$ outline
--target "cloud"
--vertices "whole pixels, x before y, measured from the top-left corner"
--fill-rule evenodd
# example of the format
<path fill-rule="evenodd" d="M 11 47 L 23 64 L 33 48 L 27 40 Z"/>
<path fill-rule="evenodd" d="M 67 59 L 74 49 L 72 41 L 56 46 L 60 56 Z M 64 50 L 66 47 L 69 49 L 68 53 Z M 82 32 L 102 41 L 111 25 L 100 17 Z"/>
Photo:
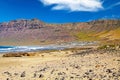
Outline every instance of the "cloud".
<path fill-rule="evenodd" d="M 39 0 L 46 6 L 48 6 L 53 5 L 52 10 L 62 10 L 77 11 L 90 11 L 88 12 L 98 11 L 102 9 L 104 9 L 102 5 L 102 1 L 100 0 Z"/>
<path fill-rule="evenodd" d="M 118 2 L 114 4 L 107 8 L 106 10 L 111 9 L 116 6 L 120 5 L 120 2 Z"/>

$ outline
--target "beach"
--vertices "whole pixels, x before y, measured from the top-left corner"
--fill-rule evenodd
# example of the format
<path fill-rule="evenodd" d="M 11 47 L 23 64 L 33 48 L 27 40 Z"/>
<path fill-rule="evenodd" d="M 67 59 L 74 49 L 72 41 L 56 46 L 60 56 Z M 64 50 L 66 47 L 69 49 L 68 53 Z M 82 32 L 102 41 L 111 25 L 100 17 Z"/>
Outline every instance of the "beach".
<path fill-rule="evenodd" d="M 36 55 L 32 56 L 13 57 L 1 57 L 5 54 L 0 54 L 0 80 L 120 80 L 120 51 L 118 50 L 103 50 L 89 49 L 85 50 L 75 49 L 70 49 L 66 50 L 62 50 L 50 51 L 32 52 L 31 53 L 36 53 Z M 29 53 L 31 52 L 27 52 Z"/>
<path fill-rule="evenodd" d="M 0 80 L 120 80 L 120 0 L 0 0 L 0 58 Z"/>

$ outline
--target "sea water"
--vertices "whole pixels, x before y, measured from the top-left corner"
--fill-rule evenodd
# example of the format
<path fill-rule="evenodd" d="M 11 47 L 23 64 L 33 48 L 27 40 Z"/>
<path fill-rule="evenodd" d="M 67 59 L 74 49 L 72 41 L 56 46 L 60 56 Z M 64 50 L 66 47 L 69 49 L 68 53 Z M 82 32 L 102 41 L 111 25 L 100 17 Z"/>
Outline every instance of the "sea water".
<path fill-rule="evenodd" d="M 9 52 L 28 52 L 33 51 L 46 50 L 51 50 L 64 49 L 64 47 L 60 46 L 0 46 L 0 53 Z"/>
<path fill-rule="evenodd" d="M 0 46 L 0 53 L 9 52 L 25 52 L 34 51 L 47 50 L 61 50 L 67 48 L 72 48 L 78 46 L 83 46 L 87 45 L 96 44 L 96 42 L 69 42 L 71 43 L 57 44 L 47 45 L 43 45 L 39 46 L 41 45 L 37 46 Z"/>

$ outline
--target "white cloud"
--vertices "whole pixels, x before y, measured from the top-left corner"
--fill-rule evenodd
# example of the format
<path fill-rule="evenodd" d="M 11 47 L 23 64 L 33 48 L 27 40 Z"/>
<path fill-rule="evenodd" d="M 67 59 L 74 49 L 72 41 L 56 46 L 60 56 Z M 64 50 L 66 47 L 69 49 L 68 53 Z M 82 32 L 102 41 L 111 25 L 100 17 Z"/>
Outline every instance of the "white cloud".
<path fill-rule="evenodd" d="M 109 9 L 111 9 L 116 6 L 120 5 L 120 2 L 118 2 L 108 7 L 106 10 Z"/>
<path fill-rule="evenodd" d="M 54 10 L 62 10 L 77 11 L 88 11 L 92 12 L 93 11 L 97 11 L 101 9 L 104 9 L 102 5 L 102 1 L 100 0 L 40 0 L 45 6 L 54 5 L 52 8 Z"/>

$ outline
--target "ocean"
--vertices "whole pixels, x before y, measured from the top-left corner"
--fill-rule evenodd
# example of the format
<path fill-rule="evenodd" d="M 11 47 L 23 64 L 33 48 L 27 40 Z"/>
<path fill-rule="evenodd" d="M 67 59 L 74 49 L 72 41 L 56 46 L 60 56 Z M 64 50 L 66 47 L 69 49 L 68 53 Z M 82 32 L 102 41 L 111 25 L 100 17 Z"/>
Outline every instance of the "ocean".
<path fill-rule="evenodd" d="M 51 46 L 0 46 L 0 53 L 11 52 L 29 52 L 34 51 L 47 50 L 51 50 L 64 49 L 64 47 L 60 46 L 53 46 L 49 45 Z"/>
<path fill-rule="evenodd" d="M 34 51 L 47 50 L 61 50 L 67 48 L 72 48 L 77 46 L 81 47 L 80 46 L 92 45 L 97 43 L 95 42 L 69 42 L 71 43 L 57 44 L 47 45 L 43 45 L 39 46 L 41 45 L 37 46 L 0 46 L 0 53 L 13 52 L 27 52 Z"/>

